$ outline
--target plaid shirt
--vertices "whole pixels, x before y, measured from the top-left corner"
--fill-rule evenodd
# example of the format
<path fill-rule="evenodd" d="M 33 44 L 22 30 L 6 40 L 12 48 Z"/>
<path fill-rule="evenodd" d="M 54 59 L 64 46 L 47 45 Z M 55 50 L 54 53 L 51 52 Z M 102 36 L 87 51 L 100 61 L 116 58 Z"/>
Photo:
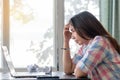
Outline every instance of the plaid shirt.
<path fill-rule="evenodd" d="M 77 54 L 73 57 L 73 63 L 77 65 L 75 66 L 78 66 L 83 72 L 87 73 L 89 77 L 93 80 L 120 80 L 120 56 L 117 51 L 113 48 L 109 42 L 105 37 L 97 36 L 87 45 L 88 46 L 81 47 Z"/>

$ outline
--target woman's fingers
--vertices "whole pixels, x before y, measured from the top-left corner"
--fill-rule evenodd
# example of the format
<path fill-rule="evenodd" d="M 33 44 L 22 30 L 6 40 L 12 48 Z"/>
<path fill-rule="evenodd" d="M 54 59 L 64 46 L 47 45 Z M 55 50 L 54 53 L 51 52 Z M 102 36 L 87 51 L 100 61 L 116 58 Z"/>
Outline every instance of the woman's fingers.
<path fill-rule="evenodd" d="M 69 23 L 65 25 L 64 29 L 65 31 L 69 31 L 70 24 Z"/>

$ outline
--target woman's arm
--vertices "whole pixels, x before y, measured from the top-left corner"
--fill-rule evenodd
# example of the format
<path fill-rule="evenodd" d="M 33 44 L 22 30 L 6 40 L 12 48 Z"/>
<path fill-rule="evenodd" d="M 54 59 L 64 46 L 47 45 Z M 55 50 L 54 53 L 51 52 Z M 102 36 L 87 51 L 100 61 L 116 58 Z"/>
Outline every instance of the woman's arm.
<path fill-rule="evenodd" d="M 64 72 L 67 74 L 72 74 L 74 72 L 75 64 L 73 64 L 70 54 L 70 50 L 63 50 L 63 60 Z M 64 46 L 62 47 L 66 48 L 69 48 L 69 43 L 68 42 L 64 42 Z"/>
<path fill-rule="evenodd" d="M 63 49 L 63 63 L 64 71 L 66 74 L 70 74 L 74 72 L 74 66 L 72 62 L 71 56 L 70 55 L 69 42 L 71 38 L 71 34 L 69 30 L 69 24 L 65 25 L 63 33 L 64 38 L 63 47 L 64 48 L 67 48 L 67 50 L 65 50 Z"/>
<path fill-rule="evenodd" d="M 79 67 L 74 64 L 72 58 L 71 60 L 70 51 L 68 50 L 64 50 L 63 53 L 63 62 L 64 68 L 64 72 L 69 75 L 70 74 L 74 73 L 74 74 L 77 78 L 82 77 L 87 75 L 86 72 L 85 74 L 82 70 L 81 71 Z M 66 45 L 63 47 L 68 47 Z"/>
<path fill-rule="evenodd" d="M 80 77 L 86 76 L 88 75 L 81 70 L 80 69 L 80 68 L 76 66 L 74 70 L 74 73 L 75 77 L 79 78 Z"/>

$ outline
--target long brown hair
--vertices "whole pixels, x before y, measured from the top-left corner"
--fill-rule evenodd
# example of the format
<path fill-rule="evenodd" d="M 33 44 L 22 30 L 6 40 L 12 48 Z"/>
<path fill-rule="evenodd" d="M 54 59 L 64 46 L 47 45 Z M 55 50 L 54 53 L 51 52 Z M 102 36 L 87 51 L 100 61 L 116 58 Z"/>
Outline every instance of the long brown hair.
<path fill-rule="evenodd" d="M 102 24 L 98 21 L 96 17 L 87 11 L 83 11 L 85 12 L 82 12 L 74 16 L 70 19 L 70 23 L 72 23 L 72 24 L 79 36 L 80 36 L 85 39 L 88 39 L 88 37 L 91 38 L 93 38 L 98 35 L 106 37 L 109 41 L 119 54 L 120 54 L 120 46 L 116 40 L 106 31 Z"/>

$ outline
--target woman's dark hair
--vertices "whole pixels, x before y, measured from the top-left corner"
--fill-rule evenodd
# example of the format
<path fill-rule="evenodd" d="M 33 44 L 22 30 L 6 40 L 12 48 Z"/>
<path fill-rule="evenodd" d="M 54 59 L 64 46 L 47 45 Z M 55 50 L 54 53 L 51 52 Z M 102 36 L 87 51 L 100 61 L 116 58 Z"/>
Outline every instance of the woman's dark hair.
<path fill-rule="evenodd" d="M 82 12 L 74 16 L 70 19 L 70 23 L 71 23 L 78 34 L 80 36 L 85 39 L 94 38 L 96 36 L 103 36 L 107 38 L 112 45 L 117 51 L 119 54 L 120 52 L 120 46 L 117 42 L 105 29 L 102 24 L 98 21 L 96 17 L 87 11 L 83 11 L 85 12 Z"/>

